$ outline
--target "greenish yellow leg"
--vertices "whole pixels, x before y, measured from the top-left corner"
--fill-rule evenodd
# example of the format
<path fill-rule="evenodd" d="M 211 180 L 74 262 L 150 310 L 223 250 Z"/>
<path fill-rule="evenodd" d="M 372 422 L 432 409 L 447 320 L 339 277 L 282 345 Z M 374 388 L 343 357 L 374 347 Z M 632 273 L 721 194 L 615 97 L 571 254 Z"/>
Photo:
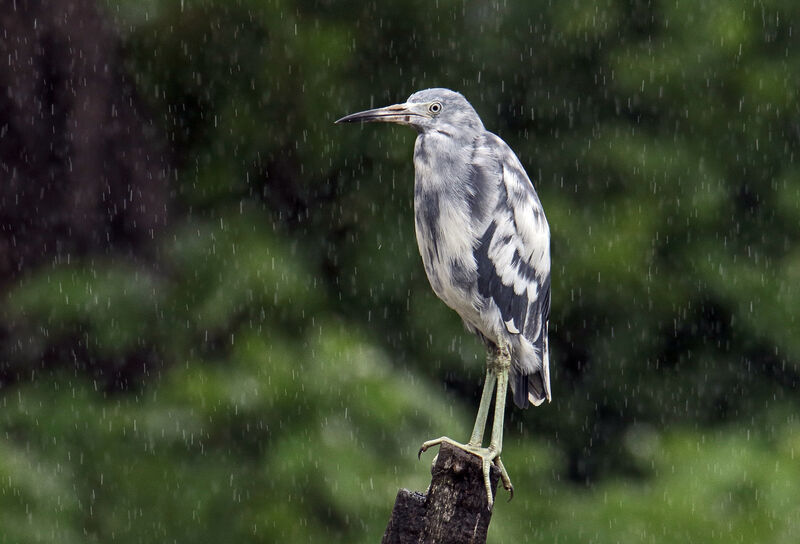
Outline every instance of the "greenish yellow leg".
<path fill-rule="evenodd" d="M 504 413 L 510 364 L 510 356 L 507 349 L 503 348 L 490 355 L 487 362 L 487 372 L 480 403 L 470 441 L 466 444 L 462 444 L 444 436 L 436 439 L 425 441 L 419 451 L 418 456 L 432 446 L 446 443 L 479 457 L 482 462 L 482 469 L 489 507 L 493 505 L 490 481 L 491 464 L 494 463 L 499 468 L 503 485 L 510 492 L 513 499 L 513 487 L 507 472 L 500 459 L 502 447 Z M 496 397 L 494 418 L 489 448 L 481 447 L 493 391 L 496 384 Z"/>
<path fill-rule="evenodd" d="M 481 398 L 478 411 L 470 440 L 468 445 L 473 446 L 480 446 L 482 442 L 494 387 L 496 382 L 496 375 L 489 369 L 487 364 L 487 370 Z"/>

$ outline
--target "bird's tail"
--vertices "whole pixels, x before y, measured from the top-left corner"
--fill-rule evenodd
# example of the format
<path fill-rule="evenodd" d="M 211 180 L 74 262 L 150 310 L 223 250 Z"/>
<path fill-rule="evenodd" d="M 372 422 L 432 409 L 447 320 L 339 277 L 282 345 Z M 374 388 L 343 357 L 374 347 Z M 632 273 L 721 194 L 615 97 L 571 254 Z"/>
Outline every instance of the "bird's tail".
<path fill-rule="evenodd" d="M 524 336 L 520 335 L 520 342 L 515 354 L 510 382 L 515 405 L 521 408 L 527 408 L 529 402 L 537 407 L 546 400 L 551 401 L 551 394 L 549 370 L 549 345 L 545 329 L 542 341 L 535 344 L 530 343 Z"/>

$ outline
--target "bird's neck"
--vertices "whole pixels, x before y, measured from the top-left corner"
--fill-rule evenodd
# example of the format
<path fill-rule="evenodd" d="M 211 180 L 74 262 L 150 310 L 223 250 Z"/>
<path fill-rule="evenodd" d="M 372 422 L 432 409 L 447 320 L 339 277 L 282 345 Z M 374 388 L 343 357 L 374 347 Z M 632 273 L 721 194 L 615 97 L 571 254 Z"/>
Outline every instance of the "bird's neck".
<path fill-rule="evenodd" d="M 440 159 L 446 159 L 447 156 L 457 155 L 473 148 L 476 141 L 483 131 L 464 131 L 450 130 L 448 126 L 443 128 L 434 130 L 428 130 L 419 134 L 416 140 L 415 147 L 415 151 L 421 149 L 430 155 L 435 156 Z"/>
<path fill-rule="evenodd" d="M 417 189 L 442 189 L 453 184 L 457 180 L 464 179 L 471 163 L 473 150 L 477 136 L 471 134 L 455 135 L 446 131 L 428 131 L 419 135 L 415 143 L 414 160 Z"/>

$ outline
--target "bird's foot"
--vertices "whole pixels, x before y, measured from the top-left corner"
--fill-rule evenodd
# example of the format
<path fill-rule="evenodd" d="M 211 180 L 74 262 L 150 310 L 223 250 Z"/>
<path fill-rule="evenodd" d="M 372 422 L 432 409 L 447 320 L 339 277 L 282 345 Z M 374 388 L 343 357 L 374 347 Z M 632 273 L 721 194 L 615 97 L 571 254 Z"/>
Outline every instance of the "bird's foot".
<path fill-rule="evenodd" d="M 500 458 L 500 452 L 495 446 L 491 445 L 487 448 L 472 443 L 462 444 L 447 437 L 441 437 L 423 443 L 418 453 L 418 458 L 424 452 L 433 446 L 445 443 L 449 444 L 461 450 L 476 456 L 481 459 L 484 482 L 489 508 L 493 508 L 493 497 L 491 489 L 490 476 L 491 466 L 493 462 L 500 472 L 500 475 L 503 486 L 510 493 L 509 502 L 513 497 L 513 486 L 506 470 Z"/>

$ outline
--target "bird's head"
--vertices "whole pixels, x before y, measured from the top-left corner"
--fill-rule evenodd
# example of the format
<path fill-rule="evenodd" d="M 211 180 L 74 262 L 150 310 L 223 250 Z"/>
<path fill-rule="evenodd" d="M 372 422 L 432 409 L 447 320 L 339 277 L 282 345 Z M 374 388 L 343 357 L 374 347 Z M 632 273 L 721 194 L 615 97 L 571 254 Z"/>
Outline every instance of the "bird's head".
<path fill-rule="evenodd" d="M 387 122 L 411 126 L 421 133 L 434 131 L 450 135 L 460 134 L 469 131 L 478 131 L 483 130 L 483 124 L 474 109 L 461 94 L 451 90 L 442 88 L 433 88 L 415 92 L 403 103 L 364 111 L 348 115 L 336 121 L 336 123 L 355 122 Z"/>

